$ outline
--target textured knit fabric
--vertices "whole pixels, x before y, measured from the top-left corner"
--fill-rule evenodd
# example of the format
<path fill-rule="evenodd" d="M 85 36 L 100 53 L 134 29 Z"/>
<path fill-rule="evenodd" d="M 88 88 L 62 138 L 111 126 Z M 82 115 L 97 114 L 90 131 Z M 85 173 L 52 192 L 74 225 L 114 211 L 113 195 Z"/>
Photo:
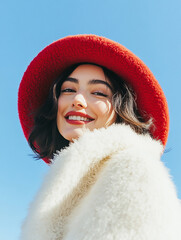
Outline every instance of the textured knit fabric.
<path fill-rule="evenodd" d="M 73 64 L 78 63 L 86 62 L 98 64 L 106 67 L 116 73 L 132 86 L 133 89 L 136 94 L 136 99 L 139 111 L 143 118 L 144 119 L 153 118 L 155 128 L 150 130 L 153 136 L 153 138 L 161 140 L 165 146 L 168 136 L 169 122 L 167 103 L 163 92 L 157 80 L 147 66 L 135 55 L 129 50 L 120 44 L 106 38 L 93 35 L 77 35 L 63 38 L 51 44 L 41 51 L 33 60 L 28 67 L 22 79 L 19 90 L 18 101 L 18 107 L 21 124 L 26 138 L 28 138 L 34 124 L 33 119 L 33 113 L 44 103 L 49 91 L 50 87 L 53 82 L 65 69 Z"/>
<path fill-rule="evenodd" d="M 67 148 L 57 153 L 51 165 L 48 173 L 35 199 L 31 205 L 28 216 L 23 224 L 21 240 L 133 240 L 181 240 L 181 209 L 180 202 L 177 197 L 175 188 L 169 175 L 168 171 L 160 160 L 161 155 L 163 152 L 163 145 L 158 141 L 154 140 L 148 135 L 138 135 L 128 126 L 118 124 L 114 124 L 109 127 L 87 132 Z"/>

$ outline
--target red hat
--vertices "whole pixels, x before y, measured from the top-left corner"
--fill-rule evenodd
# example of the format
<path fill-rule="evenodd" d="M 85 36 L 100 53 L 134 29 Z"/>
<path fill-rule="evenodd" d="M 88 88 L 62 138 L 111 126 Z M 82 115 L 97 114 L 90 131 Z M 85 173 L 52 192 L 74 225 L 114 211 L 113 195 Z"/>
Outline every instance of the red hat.
<path fill-rule="evenodd" d="M 147 66 L 136 56 L 129 50 L 120 44 L 104 37 L 100 37 L 95 35 L 77 35 L 73 36 L 69 36 L 56 41 L 43 49 L 32 61 L 25 72 L 19 87 L 18 100 L 18 108 L 20 121 L 24 134 L 27 140 L 34 123 L 33 118 L 31 113 L 41 105 L 45 100 L 48 94 L 51 85 L 56 78 L 68 67 L 76 63 L 87 62 L 94 63 L 106 67 L 121 76 L 131 85 L 137 96 L 137 105 L 141 114 L 142 114 L 145 119 L 145 113 L 154 119 L 155 130 L 151 130 L 152 138 L 161 140 L 164 146 L 166 144 L 169 126 L 169 118 L 167 102 L 163 92 L 157 80 Z"/>

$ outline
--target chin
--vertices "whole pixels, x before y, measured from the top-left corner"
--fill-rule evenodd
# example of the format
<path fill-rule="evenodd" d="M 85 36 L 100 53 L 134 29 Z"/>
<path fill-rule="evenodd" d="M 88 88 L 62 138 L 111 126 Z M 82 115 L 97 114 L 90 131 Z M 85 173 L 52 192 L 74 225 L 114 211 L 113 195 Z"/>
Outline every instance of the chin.
<path fill-rule="evenodd" d="M 63 137 L 68 140 L 68 141 L 73 142 L 73 140 L 77 139 L 84 134 L 85 130 L 86 129 L 75 129 L 72 131 L 70 131 L 66 133 L 62 134 Z"/>

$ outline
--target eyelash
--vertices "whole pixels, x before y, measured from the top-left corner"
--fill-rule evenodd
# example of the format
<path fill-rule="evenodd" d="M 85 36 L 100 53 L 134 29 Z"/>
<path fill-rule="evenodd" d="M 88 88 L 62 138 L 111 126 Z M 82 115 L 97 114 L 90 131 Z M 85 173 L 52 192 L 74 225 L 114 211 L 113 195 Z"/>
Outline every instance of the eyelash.
<path fill-rule="evenodd" d="M 66 88 L 66 89 L 61 90 L 61 94 L 62 93 L 75 92 L 76 92 L 76 91 L 70 88 Z M 94 92 L 91 94 L 105 97 L 108 97 L 108 95 L 101 92 Z"/>
<path fill-rule="evenodd" d="M 107 97 L 108 97 L 108 95 L 101 92 L 95 92 L 92 94 L 97 95 Z"/>
<path fill-rule="evenodd" d="M 68 88 L 61 90 L 61 93 L 66 92 L 75 92 L 75 90 Z"/>

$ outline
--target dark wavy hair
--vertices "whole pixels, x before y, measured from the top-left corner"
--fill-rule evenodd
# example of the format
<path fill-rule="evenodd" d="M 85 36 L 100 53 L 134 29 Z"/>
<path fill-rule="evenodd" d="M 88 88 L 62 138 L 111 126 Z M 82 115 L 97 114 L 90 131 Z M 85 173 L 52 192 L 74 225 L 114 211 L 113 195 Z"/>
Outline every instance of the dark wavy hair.
<path fill-rule="evenodd" d="M 55 152 L 69 145 L 69 141 L 66 140 L 59 132 L 57 126 L 56 117 L 57 119 L 58 100 L 60 93 L 61 85 L 66 79 L 79 65 L 84 64 L 92 64 L 92 63 L 79 63 L 71 66 L 64 71 L 56 80 L 52 85 L 50 89 L 48 97 L 43 105 L 33 114 L 34 120 L 34 126 L 29 136 L 28 142 L 30 146 L 36 155 L 37 159 L 43 158 L 47 158 L 52 159 Z M 149 128 L 153 125 L 151 117 L 148 121 L 145 121 L 138 111 L 135 99 L 136 99 L 135 94 L 130 86 L 119 76 L 112 71 L 102 66 L 93 63 L 93 64 L 100 67 L 103 69 L 105 76 L 109 79 L 112 84 L 113 88 L 113 94 L 112 101 L 113 107 L 117 114 L 116 123 L 124 123 L 131 126 L 132 130 L 133 129 L 139 134 L 149 133 Z"/>

